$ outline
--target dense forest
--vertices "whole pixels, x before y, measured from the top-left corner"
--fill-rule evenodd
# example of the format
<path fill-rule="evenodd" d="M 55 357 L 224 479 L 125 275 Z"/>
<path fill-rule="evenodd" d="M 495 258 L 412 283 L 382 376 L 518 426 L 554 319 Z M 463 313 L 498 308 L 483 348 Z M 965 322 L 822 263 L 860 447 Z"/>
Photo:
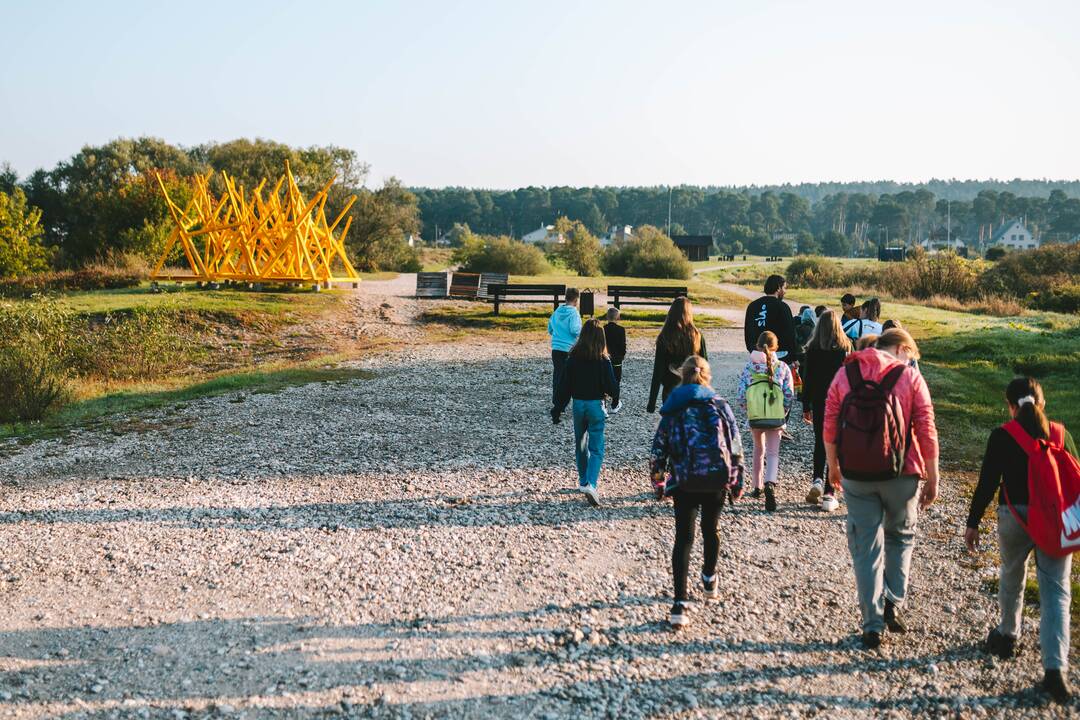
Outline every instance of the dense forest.
<path fill-rule="evenodd" d="M 918 243 L 934 232 L 945 232 L 981 249 L 996 228 L 1010 218 L 1023 218 L 1031 231 L 1047 242 L 1067 241 L 1080 232 L 1080 182 L 1013 181 L 1009 183 L 944 182 L 927 184 L 941 189 L 943 197 L 924 187 L 880 193 L 856 188 L 898 188 L 896 183 L 869 183 L 804 185 L 783 189 L 674 187 L 614 188 L 529 187 L 510 191 L 475 190 L 466 188 L 412 189 L 419 201 L 425 239 L 431 240 L 459 222 L 482 234 L 507 234 L 518 237 L 561 216 L 580 221 L 592 232 L 601 234 L 612 225 L 653 225 L 666 228 L 670 212 L 672 234 L 712 234 L 721 249 L 789 254 L 797 241 L 799 251 L 841 255 L 868 250 L 882 242 Z M 1041 195 L 1020 195 L 1023 190 L 1040 190 Z M 806 194 L 821 195 L 814 203 L 807 199 Z"/>

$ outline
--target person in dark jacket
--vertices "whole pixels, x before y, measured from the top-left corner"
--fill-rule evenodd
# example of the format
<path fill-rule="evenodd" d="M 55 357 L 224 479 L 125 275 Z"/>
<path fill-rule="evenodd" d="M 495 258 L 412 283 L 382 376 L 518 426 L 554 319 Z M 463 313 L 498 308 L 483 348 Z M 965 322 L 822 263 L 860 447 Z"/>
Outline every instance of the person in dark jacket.
<path fill-rule="evenodd" d="M 604 429 L 607 416 L 602 405 L 605 397 L 610 397 L 615 408 L 619 403 L 619 388 L 606 347 L 604 331 L 598 319 L 591 319 L 583 325 L 577 341 L 571 349 L 556 392 L 555 402 L 551 412 L 552 421 L 558 425 L 562 413 L 573 398 L 573 419 L 575 443 L 575 453 L 580 489 L 590 504 L 595 506 L 599 505 L 597 482 L 605 451 Z"/>
<path fill-rule="evenodd" d="M 1026 521 L 1030 501 L 1028 483 L 1028 455 L 1006 430 L 999 426 L 990 433 L 978 483 L 971 502 L 964 538 L 969 551 L 975 552 L 979 544 L 979 523 L 998 488 L 997 526 L 1001 559 L 998 595 L 1001 620 L 990 632 L 985 644 L 986 651 L 1005 659 L 1015 657 L 1022 624 L 1026 568 L 1029 555 L 1035 551 L 1039 593 L 1040 630 L 1039 637 L 1044 673 L 1042 687 L 1056 702 L 1067 703 L 1073 696 L 1067 680 L 1068 654 L 1070 645 L 1071 555 L 1060 558 L 1051 557 L 1036 547 L 1013 511 Z M 1050 438 L 1051 426 L 1046 416 L 1043 389 L 1033 378 L 1021 377 L 1011 381 L 1005 392 L 1010 414 L 1031 437 L 1038 439 Z M 1068 430 L 1062 430 L 1064 448 L 1078 458 L 1076 445 Z"/>
<path fill-rule="evenodd" d="M 747 306 L 744 324 L 744 336 L 747 352 L 754 352 L 757 341 L 763 332 L 770 331 L 777 336 L 780 356 L 786 363 L 791 364 L 798 361 L 801 351 L 796 336 L 794 319 L 790 307 L 783 299 L 786 291 L 786 279 L 779 275 L 771 275 L 765 282 L 763 296 L 753 301 Z"/>
<path fill-rule="evenodd" d="M 620 318 L 620 312 L 618 308 L 611 307 L 606 312 L 606 323 L 604 327 L 605 339 L 617 382 L 621 385 L 622 367 L 626 354 L 626 333 L 624 328 L 617 323 Z"/>
<path fill-rule="evenodd" d="M 832 486 L 826 484 L 826 460 L 823 439 L 823 428 L 826 396 L 830 385 L 845 358 L 853 349 L 851 341 L 843 332 L 839 314 L 828 309 L 820 316 L 814 332 L 804 350 L 801 372 L 803 383 L 802 397 L 804 420 L 813 424 L 814 442 L 812 484 L 806 498 L 808 503 L 817 503 L 821 498 L 823 510 L 830 512 L 837 509 L 838 505 Z"/>
<path fill-rule="evenodd" d="M 716 569 L 719 554 L 718 515 L 729 489 L 734 500 L 741 496 L 743 475 L 742 446 L 734 415 L 728 403 L 719 397 L 710 386 L 711 373 L 707 360 L 691 355 L 680 367 L 681 384 L 671 393 L 661 409 L 662 418 L 654 438 L 650 458 L 651 479 L 657 499 L 670 497 L 674 500 L 675 532 L 672 560 L 675 600 L 670 616 L 671 627 L 678 629 L 687 622 L 686 608 L 689 602 L 687 583 L 695 520 L 699 510 L 704 552 L 701 577 L 704 596 L 711 600 L 719 596 Z"/>
<path fill-rule="evenodd" d="M 670 393 L 680 382 L 678 370 L 689 356 L 694 355 L 707 359 L 707 351 L 704 337 L 694 324 L 691 302 L 685 297 L 678 297 L 671 304 L 665 322 L 657 339 L 647 411 L 651 413 L 655 411 L 657 396 L 662 390 L 661 397 L 665 402 Z"/>

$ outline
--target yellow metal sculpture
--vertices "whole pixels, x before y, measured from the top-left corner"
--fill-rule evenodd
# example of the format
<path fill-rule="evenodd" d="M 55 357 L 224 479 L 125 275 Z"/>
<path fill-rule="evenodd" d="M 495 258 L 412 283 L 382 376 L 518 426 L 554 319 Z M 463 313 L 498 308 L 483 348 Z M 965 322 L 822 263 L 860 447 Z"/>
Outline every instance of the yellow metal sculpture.
<path fill-rule="evenodd" d="M 357 282 L 360 278 L 345 253 L 344 239 L 351 223 L 350 216 L 340 232 L 334 233 L 357 198 L 352 196 L 334 220 L 328 223 L 324 212 L 332 179 L 309 201 L 305 200 L 286 161 L 285 173 L 264 199 L 265 179 L 246 197 L 243 186 L 223 172 L 225 192 L 219 198 L 209 189 L 213 172 L 195 176 L 193 197 L 185 209 L 172 202 L 159 175 L 158 181 L 175 224 L 162 255 L 150 275 L 151 279 L 172 280 L 307 283 L 322 285 L 337 281 Z M 179 243 L 191 272 L 177 272 L 164 267 Z"/>

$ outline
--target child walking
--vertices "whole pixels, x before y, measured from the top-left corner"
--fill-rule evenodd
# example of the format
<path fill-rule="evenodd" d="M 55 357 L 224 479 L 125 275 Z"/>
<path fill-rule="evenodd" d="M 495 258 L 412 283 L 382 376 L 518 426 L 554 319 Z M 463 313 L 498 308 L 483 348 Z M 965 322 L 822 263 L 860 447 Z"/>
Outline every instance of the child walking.
<path fill-rule="evenodd" d="M 551 416 L 554 423 L 558 424 L 562 413 L 571 399 L 575 442 L 575 453 L 580 489 L 592 506 L 599 505 L 597 483 L 605 449 L 604 435 L 606 415 L 603 405 L 605 396 L 610 397 L 615 408 L 619 406 L 619 388 L 606 347 L 604 331 L 598 319 L 591 319 L 583 325 L 577 341 L 570 350 L 556 390 Z"/>
<path fill-rule="evenodd" d="M 626 333 L 624 328 L 618 324 L 621 314 L 618 308 L 610 307 L 606 312 L 605 316 L 607 321 L 604 327 L 604 331 L 608 352 L 610 356 L 616 381 L 621 387 L 622 367 L 626 354 Z M 613 414 L 621 409 L 617 406 L 612 409 Z"/>
<path fill-rule="evenodd" d="M 776 511 L 775 487 L 778 474 L 779 446 L 786 419 L 794 400 L 793 376 L 787 364 L 779 361 L 775 354 L 778 348 L 778 337 L 769 330 L 759 334 L 756 346 L 740 376 L 738 397 L 747 415 L 753 439 L 752 490 L 751 497 L 759 498 L 764 488 L 766 511 Z"/>
<path fill-rule="evenodd" d="M 806 497 L 807 502 L 816 504 L 820 498 L 822 509 L 828 513 L 837 509 L 838 502 L 832 485 L 826 485 L 826 458 L 823 437 L 825 402 L 829 387 L 848 354 L 853 351 L 852 342 L 843 331 L 839 314 L 828 309 L 821 316 L 810 340 L 805 349 L 802 367 L 803 389 L 802 399 L 804 420 L 813 424 L 814 440 L 812 485 Z"/>
<path fill-rule="evenodd" d="M 1013 512 L 1027 522 L 1029 502 L 1028 455 L 1005 426 L 997 427 L 990 433 L 978 483 L 972 500 L 966 525 L 965 542 L 973 553 L 979 546 L 979 523 L 998 488 L 997 526 L 1001 559 L 998 597 L 1001 622 L 990 631 L 986 644 L 987 651 L 1003 659 L 1010 659 L 1018 655 L 1018 641 L 1021 633 L 1027 560 L 1034 549 L 1040 596 L 1040 624 L 1039 637 L 1044 674 L 1041 688 L 1059 703 L 1068 703 L 1072 696 L 1067 677 L 1070 640 L 1071 556 L 1054 557 L 1037 548 Z M 1075 443 L 1065 426 L 1047 420 L 1042 386 L 1032 378 L 1020 377 L 1009 383 L 1005 394 L 1011 418 L 1028 437 L 1062 447 L 1075 458 L 1078 454 Z"/>
<path fill-rule="evenodd" d="M 650 462 L 653 489 L 658 500 L 668 497 L 673 498 L 675 519 L 675 538 L 672 553 L 672 565 L 675 599 L 670 615 L 670 625 L 677 630 L 687 623 L 689 561 L 695 533 L 694 526 L 699 510 L 704 553 L 701 577 L 704 597 L 711 599 L 718 596 L 716 569 L 719 551 L 717 525 L 719 512 L 729 489 L 736 500 L 741 493 L 743 472 L 741 440 L 731 408 L 711 387 L 711 372 L 708 362 L 699 356 L 690 356 L 679 369 L 681 384 L 674 389 L 660 409 L 662 418 L 653 440 Z"/>
<path fill-rule="evenodd" d="M 557 308 L 550 317 L 548 322 L 547 331 L 551 339 L 551 354 L 553 371 L 552 394 L 553 403 L 569 351 L 577 340 L 582 326 L 582 319 L 578 309 L 579 297 L 579 291 L 574 288 L 567 288 L 565 292 L 565 303 Z"/>

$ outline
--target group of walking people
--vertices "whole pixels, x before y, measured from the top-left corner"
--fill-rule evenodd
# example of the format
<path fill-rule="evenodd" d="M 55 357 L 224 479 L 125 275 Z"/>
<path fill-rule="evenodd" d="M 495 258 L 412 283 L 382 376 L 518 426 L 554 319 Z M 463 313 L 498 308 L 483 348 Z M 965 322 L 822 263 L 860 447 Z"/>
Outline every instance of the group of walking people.
<path fill-rule="evenodd" d="M 647 410 L 654 413 L 659 394 L 660 420 L 651 446 L 649 474 L 655 498 L 673 500 L 675 528 L 671 561 L 675 594 L 668 621 L 677 630 L 690 621 L 689 563 L 697 524 L 702 534 L 701 595 L 706 600 L 718 597 L 719 516 L 725 504 L 742 500 L 746 483 L 750 499 L 764 498 L 765 512 L 775 512 L 781 446 L 794 405 L 801 398 L 803 420 L 813 428 L 814 446 L 806 501 L 832 513 L 843 496 L 847 504 L 846 532 L 862 620 L 861 644 L 868 649 L 878 648 L 889 633 L 902 635 L 918 513 L 936 500 L 939 485 L 938 440 L 931 394 L 917 364 L 921 354 L 914 338 L 895 321 L 880 323 L 881 303 L 874 297 L 857 306 L 854 295 L 843 295 L 840 309 L 802 307 L 796 316 L 785 301 L 786 279 L 776 274 L 765 282 L 764 295 L 747 306 L 744 330 L 748 359 L 738 379 L 737 398 L 753 448 L 747 482 L 741 428 L 731 405 L 714 390 L 704 335 L 694 326 L 691 302 L 685 297 L 675 298 L 656 341 Z M 1003 659 L 1019 654 L 1026 560 L 1035 551 L 1040 593 L 1040 640 L 1044 670 L 1043 689 L 1059 702 L 1069 701 L 1068 667 L 1071 554 L 1046 552 L 1032 541 L 1026 522 L 1029 501 L 1028 459 L 1033 447 L 1053 446 L 1068 454 L 1076 467 L 1077 448 L 1065 427 L 1047 420 L 1043 392 L 1036 379 L 1021 377 L 1010 382 L 1004 395 L 1013 423 L 992 430 L 967 521 L 965 541 L 973 552 L 978 545 L 980 520 L 999 487 L 998 532 L 1002 560 L 998 596 L 1001 618 L 984 643 L 985 650 Z M 577 309 L 578 292 L 568 288 L 565 303 L 554 312 L 547 327 L 552 339 L 553 384 L 551 417 L 556 424 L 572 403 L 575 453 L 580 490 L 593 507 L 601 504 L 597 484 L 603 459 L 605 420 L 623 408 L 620 387 L 627 340 L 616 308 L 608 309 L 605 324 L 594 318 L 583 323 Z"/>

